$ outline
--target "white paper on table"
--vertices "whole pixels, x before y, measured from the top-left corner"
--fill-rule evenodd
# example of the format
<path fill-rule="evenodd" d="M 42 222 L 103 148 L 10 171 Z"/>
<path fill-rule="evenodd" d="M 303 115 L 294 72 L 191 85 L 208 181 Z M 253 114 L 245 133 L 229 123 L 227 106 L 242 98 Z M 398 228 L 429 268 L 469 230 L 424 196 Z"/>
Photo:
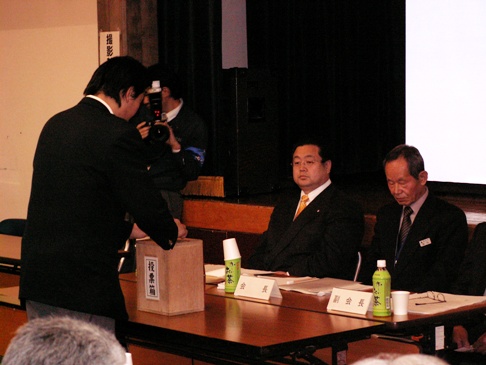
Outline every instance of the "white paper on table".
<path fill-rule="evenodd" d="M 224 265 L 206 264 L 205 265 L 205 275 L 208 276 L 225 279 L 224 278 L 225 274 L 225 267 Z"/>
<path fill-rule="evenodd" d="M 440 302 L 427 298 L 427 293 L 410 294 L 408 309 L 410 313 L 427 314 L 435 314 L 479 303 L 486 301 L 486 296 L 476 296 L 458 295 L 447 293 L 440 293 L 444 295 L 445 302 Z M 431 303 L 429 304 L 422 304 L 420 303 Z M 417 305 L 418 302 L 420 305 Z"/>
<path fill-rule="evenodd" d="M 330 278 L 325 278 L 317 279 L 313 280 L 301 282 L 298 282 L 294 284 L 288 285 L 280 285 L 280 289 L 284 290 L 300 292 L 300 293 L 316 295 L 322 296 L 323 295 L 330 294 L 334 288 L 338 288 L 350 290 L 364 290 L 371 289 L 371 286 L 361 284 L 361 283 L 349 280 Z"/>
<path fill-rule="evenodd" d="M 265 274 L 259 274 L 255 275 L 260 278 L 269 279 L 276 281 L 279 286 L 292 285 L 296 285 L 300 283 L 318 280 L 318 278 L 309 276 L 301 277 L 290 276 L 278 275 L 272 276 L 272 272 Z"/>
<path fill-rule="evenodd" d="M 225 265 L 211 264 L 205 264 L 205 268 L 206 282 L 210 282 L 215 283 L 219 280 L 225 281 Z M 258 276 L 256 275 L 271 273 L 268 271 L 256 270 L 241 268 L 241 275 Z"/>

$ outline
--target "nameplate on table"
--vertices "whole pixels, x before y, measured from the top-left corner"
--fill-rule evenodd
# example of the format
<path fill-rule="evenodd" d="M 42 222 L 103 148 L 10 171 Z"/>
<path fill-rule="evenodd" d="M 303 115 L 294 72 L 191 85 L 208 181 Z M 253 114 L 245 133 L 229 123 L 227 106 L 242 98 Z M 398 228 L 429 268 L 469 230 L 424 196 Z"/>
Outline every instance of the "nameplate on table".
<path fill-rule="evenodd" d="M 237 287 L 234 293 L 235 296 L 240 296 L 249 297 L 257 299 L 269 300 L 270 297 L 282 298 L 278 285 L 276 281 L 271 279 L 267 279 L 251 276 L 242 275 L 239 279 Z"/>
<path fill-rule="evenodd" d="M 334 288 L 331 293 L 327 309 L 332 310 L 355 313 L 358 314 L 366 314 L 367 311 L 372 299 L 373 293 L 359 291 L 336 288 Z"/>

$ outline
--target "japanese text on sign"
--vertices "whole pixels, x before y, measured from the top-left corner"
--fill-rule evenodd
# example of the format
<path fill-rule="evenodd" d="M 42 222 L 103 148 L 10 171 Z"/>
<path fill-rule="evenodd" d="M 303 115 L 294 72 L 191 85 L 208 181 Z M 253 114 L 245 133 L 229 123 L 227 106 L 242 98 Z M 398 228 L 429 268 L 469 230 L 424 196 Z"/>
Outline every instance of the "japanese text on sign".
<path fill-rule="evenodd" d="M 159 293 L 158 270 L 158 257 L 148 257 L 144 257 L 145 269 L 145 295 L 147 299 L 159 300 Z"/>
<path fill-rule="evenodd" d="M 115 57 L 120 56 L 120 31 L 114 31 L 112 32 L 100 32 L 99 37 L 99 57 L 100 65 L 106 61 L 111 58 Z"/>

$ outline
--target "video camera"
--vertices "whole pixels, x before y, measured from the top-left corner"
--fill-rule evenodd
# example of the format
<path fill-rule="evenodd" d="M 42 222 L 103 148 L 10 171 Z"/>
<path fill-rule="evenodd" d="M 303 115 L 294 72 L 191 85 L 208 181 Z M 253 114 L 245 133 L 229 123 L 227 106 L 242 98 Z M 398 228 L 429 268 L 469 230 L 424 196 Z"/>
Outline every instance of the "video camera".
<path fill-rule="evenodd" d="M 145 116 L 146 123 L 150 128 L 149 135 L 152 140 L 159 142 L 165 142 L 169 139 L 170 135 L 169 128 L 165 125 L 155 123 L 159 122 L 163 122 L 167 121 L 167 116 L 162 111 L 162 101 L 161 90 L 159 81 L 152 81 L 152 87 L 148 91 L 149 105 L 149 109 Z"/>

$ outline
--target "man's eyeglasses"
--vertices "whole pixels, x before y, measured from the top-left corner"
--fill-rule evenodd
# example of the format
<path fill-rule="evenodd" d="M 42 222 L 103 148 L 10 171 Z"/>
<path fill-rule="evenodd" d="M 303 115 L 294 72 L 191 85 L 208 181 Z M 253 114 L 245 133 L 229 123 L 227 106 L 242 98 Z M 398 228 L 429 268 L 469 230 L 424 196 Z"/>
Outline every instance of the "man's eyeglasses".
<path fill-rule="evenodd" d="M 307 159 L 309 160 L 298 160 L 291 162 L 291 164 L 290 165 L 294 167 L 300 167 L 302 166 L 310 168 L 311 167 L 315 164 L 319 163 L 323 163 L 323 161 L 318 161 L 311 159 Z"/>
<path fill-rule="evenodd" d="M 425 302 L 415 303 L 415 305 L 423 305 L 434 304 L 445 303 L 446 301 L 444 294 L 431 291 L 426 292 L 426 296 L 415 298 L 413 299 L 425 299 L 432 300 L 432 302 Z"/>

